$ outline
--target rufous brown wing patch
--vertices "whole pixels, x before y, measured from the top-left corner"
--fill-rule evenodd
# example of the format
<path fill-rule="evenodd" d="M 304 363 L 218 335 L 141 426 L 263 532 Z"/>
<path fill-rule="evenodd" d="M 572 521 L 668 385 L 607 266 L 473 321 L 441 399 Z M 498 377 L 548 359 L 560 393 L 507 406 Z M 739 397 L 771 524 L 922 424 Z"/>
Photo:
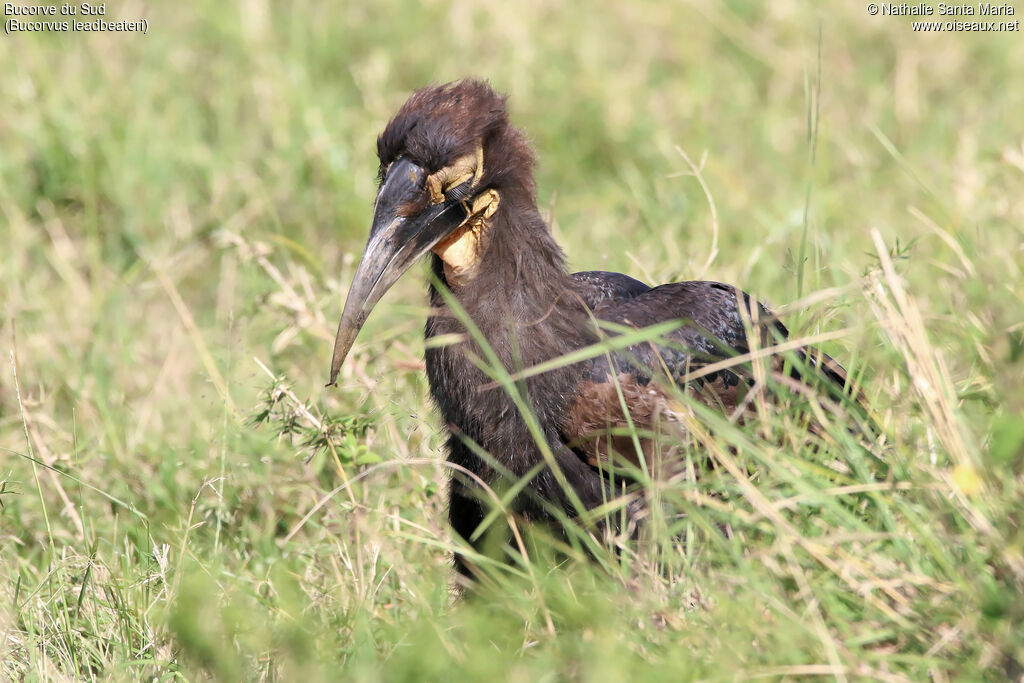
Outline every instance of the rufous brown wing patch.
<path fill-rule="evenodd" d="M 684 420 L 693 413 L 685 404 L 670 398 L 652 381 L 642 385 L 633 374 L 623 372 L 613 381 L 610 377 L 605 382 L 585 381 L 580 384 L 561 424 L 563 434 L 571 447 L 583 452 L 592 467 L 606 467 L 612 465 L 610 453 L 638 467 L 642 456 L 648 470 L 656 477 L 671 476 L 675 469 L 663 462 L 655 462 L 657 449 L 651 435 L 658 433 L 681 435 L 685 433 Z M 718 376 L 688 389 L 696 400 L 728 412 L 737 405 L 741 385 L 746 388 L 745 382 L 729 385 Z M 637 432 L 644 435 L 639 440 L 641 451 L 639 455 L 629 429 L 630 420 Z M 623 414 L 619 397 L 620 389 L 631 420 Z"/>

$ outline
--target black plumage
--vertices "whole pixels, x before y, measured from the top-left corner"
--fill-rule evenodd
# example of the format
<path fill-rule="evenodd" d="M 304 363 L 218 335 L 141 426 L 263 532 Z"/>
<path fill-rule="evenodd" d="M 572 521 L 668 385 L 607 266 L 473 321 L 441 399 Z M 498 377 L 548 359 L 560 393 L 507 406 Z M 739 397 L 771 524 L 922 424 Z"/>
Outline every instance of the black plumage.
<path fill-rule="evenodd" d="M 378 140 L 381 182 L 371 234 L 346 303 L 336 342 L 331 383 L 367 314 L 391 284 L 421 256 L 430 252 L 435 283 L 428 288 L 432 312 L 426 324 L 426 338 L 461 334 L 459 343 L 426 348 L 426 367 L 432 395 L 448 433 L 448 460 L 456 465 L 451 487 L 450 522 L 457 533 L 469 540 L 487 512 L 472 478 L 457 473 L 464 469 L 493 486 L 506 474 L 518 478 L 533 472 L 533 479 L 515 504 L 520 515 L 531 520 L 551 520 L 551 505 L 575 517 L 574 497 L 586 508 L 598 506 L 612 497 L 605 474 L 610 449 L 638 462 L 631 440 L 609 435 L 609 429 L 624 425 L 618 394 L 621 389 L 636 425 L 647 430 L 666 413 L 666 386 L 685 381 L 697 368 L 748 351 L 748 327 L 764 346 L 787 336 L 786 328 L 764 307 L 736 288 L 715 282 L 684 282 L 651 287 L 623 274 L 591 271 L 572 274 L 537 207 L 532 169 L 535 158 L 524 136 L 508 122 L 505 100 L 483 82 L 468 80 L 415 92 L 391 121 Z M 671 344 L 642 344 L 532 376 L 519 383 L 558 469 L 553 471 L 511 397 L 472 362 L 484 355 L 437 287 L 448 289 L 511 374 L 591 345 L 604 335 L 594 319 L 636 328 L 676 319 L 682 323 L 666 335 Z M 749 382 L 739 366 L 708 373 L 688 384 L 701 400 L 731 411 Z M 845 372 L 829 358 L 817 354 L 816 361 L 837 385 L 845 384 Z M 491 456 L 496 467 L 474 452 L 473 443 Z M 465 561 L 455 558 L 460 571 L 470 572 Z"/>

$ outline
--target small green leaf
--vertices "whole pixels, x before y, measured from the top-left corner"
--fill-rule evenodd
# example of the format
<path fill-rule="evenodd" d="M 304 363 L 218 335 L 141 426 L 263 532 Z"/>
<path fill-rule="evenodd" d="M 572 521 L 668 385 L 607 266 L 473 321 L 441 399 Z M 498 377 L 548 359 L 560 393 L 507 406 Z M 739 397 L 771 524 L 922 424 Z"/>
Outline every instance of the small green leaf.
<path fill-rule="evenodd" d="M 1024 457 L 1024 421 L 1018 416 L 1011 416 L 1003 414 L 994 419 L 992 425 L 992 434 L 989 451 L 989 457 L 995 464 L 1003 466 L 1010 465 Z"/>
<path fill-rule="evenodd" d="M 357 456 L 356 461 L 357 465 L 371 465 L 383 462 L 383 459 L 375 453 L 368 451 Z"/>

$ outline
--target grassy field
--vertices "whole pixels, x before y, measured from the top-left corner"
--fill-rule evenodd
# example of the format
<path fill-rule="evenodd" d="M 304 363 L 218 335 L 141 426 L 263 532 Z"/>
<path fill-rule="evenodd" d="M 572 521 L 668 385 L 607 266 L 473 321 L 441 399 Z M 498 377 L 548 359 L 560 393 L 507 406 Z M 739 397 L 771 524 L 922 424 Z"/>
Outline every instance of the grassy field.
<path fill-rule="evenodd" d="M 138 3 L 106 2 L 106 20 L 148 19 L 148 34 L 18 33 L 0 37 L 0 347 L 0 679 L 721 680 L 756 678 L 999 680 L 1024 676 L 1024 93 L 1022 33 L 917 33 L 907 17 L 869 16 L 862 3 L 673 3 L 265 2 Z M 716 434 L 681 445 L 680 456 L 719 464 L 699 480 L 650 485 L 647 493 L 667 514 L 619 553 L 597 551 L 597 561 L 552 561 L 547 553 L 491 570 L 479 597 L 453 601 L 441 442 L 422 367 L 423 279 L 418 269 L 404 278 L 369 319 L 336 389 L 324 389 L 337 316 L 368 228 L 375 188 L 377 132 L 414 87 L 467 75 L 481 76 L 511 95 L 510 111 L 538 148 L 540 201 L 575 270 L 614 269 L 654 282 L 706 278 L 738 284 L 780 310 L 796 336 L 815 338 L 859 378 L 883 432 L 869 452 L 834 424 L 820 441 L 808 441 L 797 421 L 815 402 L 770 405 L 742 428 L 705 416 Z"/>

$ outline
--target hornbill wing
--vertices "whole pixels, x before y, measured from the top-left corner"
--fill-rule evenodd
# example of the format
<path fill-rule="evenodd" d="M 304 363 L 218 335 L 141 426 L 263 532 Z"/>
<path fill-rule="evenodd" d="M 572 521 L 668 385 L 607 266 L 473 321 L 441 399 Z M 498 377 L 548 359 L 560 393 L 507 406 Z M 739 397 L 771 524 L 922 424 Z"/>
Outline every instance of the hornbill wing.
<path fill-rule="evenodd" d="M 572 279 L 575 286 L 575 291 L 590 310 L 600 317 L 597 311 L 620 303 L 624 300 L 652 290 L 649 286 L 631 277 L 620 273 L 600 271 L 584 271 L 571 274 Z"/>
<path fill-rule="evenodd" d="M 667 283 L 597 310 L 596 314 L 601 320 L 628 327 L 641 328 L 665 321 L 679 320 L 681 325 L 663 337 L 669 344 L 640 343 L 620 353 L 619 362 L 632 358 L 639 361 L 640 369 L 634 364 L 634 370 L 650 369 L 649 376 L 667 374 L 674 379 L 681 379 L 685 373 L 706 364 L 748 352 L 748 327 L 757 333 L 760 347 L 788 337 L 788 330 L 768 309 L 737 288 L 719 282 L 698 282 Z"/>
<path fill-rule="evenodd" d="M 741 364 L 690 380 L 687 375 L 715 362 L 749 352 L 748 328 L 758 335 L 758 346 L 765 347 L 786 339 L 789 331 L 768 309 L 737 288 L 715 282 L 682 282 L 658 286 L 642 291 L 617 278 L 598 278 L 608 295 L 594 300 L 593 313 L 601 320 L 638 329 L 669 320 L 682 320 L 682 325 L 664 336 L 665 343 L 644 342 L 587 362 L 584 377 L 562 423 L 563 435 L 572 448 L 582 452 L 593 466 L 607 461 L 609 448 L 638 464 L 636 451 L 628 428 L 630 419 L 638 431 L 654 431 L 678 422 L 664 390 L 671 385 L 682 387 L 683 382 L 694 397 L 729 414 L 738 407 L 750 384 L 749 372 Z M 846 381 L 846 373 L 834 360 L 816 351 L 810 353 L 797 351 L 809 367 L 815 367 L 841 390 Z M 621 409 L 623 399 L 629 411 L 629 421 Z M 801 376 L 795 368 L 791 373 L 796 380 Z M 646 452 L 650 443 L 640 440 Z M 780 356 L 774 366 L 781 369 Z M 602 291 L 592 283 L 592 291 Z"/>

